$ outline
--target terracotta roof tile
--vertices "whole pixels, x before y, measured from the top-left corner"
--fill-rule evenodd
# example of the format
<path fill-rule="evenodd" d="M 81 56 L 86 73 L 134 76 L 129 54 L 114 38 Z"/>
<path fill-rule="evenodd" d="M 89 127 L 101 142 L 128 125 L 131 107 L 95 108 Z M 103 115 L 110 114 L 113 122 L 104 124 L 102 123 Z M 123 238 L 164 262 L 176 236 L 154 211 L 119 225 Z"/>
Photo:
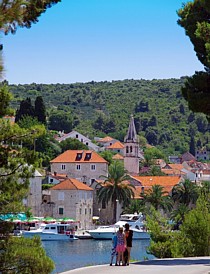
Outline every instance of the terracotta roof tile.
<path fill-rule="evenodd" d="M 51 161 L 49 162 L 54 163 L 83 163 L 87 162 L 94 163 L 106 163 L 108 162 L 94 151 L 88 150 L 67 150 Z"/>
<path fill-rule="evenodd" d="M 181 181 L 181 177 L 179 176 L 131 176 L 142 184 L 141 185 L 140 187 L 139 185 L 140 189 L 143 185 L 144 189 L 144 190 L 151 189 L 152 186 L 155 185 L 160 185 L 164 187 L 164 191 L 166 191 L 170 192 L 174 186 L 180 182 Z M 138 186 L 137 187 L 138 189 Z"/>
<path fill-rule="evenodd" d="M 162 168 L 161 171 L 166 174 L 169 175 L 184 175 L 187 173 L 176 169 L 166 169 Z"/>
<path fill-rule="evenodd" d="M 116 154 L 111 158 L 114 160 L 124 160 L 124 157 L 120 154 Z"/>
<path fill-rule="evenodd" d="M 123 149 L 124 148 L 124 144 L 122 144 L 122 143 L 118 141 L 108 147 L 106 148 L 111 149 Z"/>
<path fill-rule="evenodd" d="M 69 178 L 65 180 L 50 188 L 50 190 L 80 190 L 93 191 L 93 189 L 92 188 L 77 180 L 72 178 Z"/>
<path fill-rule="evenodd" d="M 102 137 L 99 141 L 98 139 L 98 142 L 109 142 L 115 139 L 111 138 L 113 137 L 107 136 L 103 138 Z"/>
<path fill-rule="evenodd" d="M 169 165 L 172 169 L 181 170 L 184 168 L 182 164 L 168 164 L 168 167 Z"/>

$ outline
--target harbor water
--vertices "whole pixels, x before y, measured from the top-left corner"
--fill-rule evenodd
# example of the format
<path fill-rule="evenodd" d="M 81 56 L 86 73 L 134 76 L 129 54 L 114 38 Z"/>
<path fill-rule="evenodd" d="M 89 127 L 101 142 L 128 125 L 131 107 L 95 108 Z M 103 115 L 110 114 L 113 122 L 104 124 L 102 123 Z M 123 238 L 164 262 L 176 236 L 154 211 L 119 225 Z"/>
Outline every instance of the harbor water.
<path fill-rule="evenodd" d="M 71 242 L 65 241 L 44 241 L 42 242 L 48 256 L 54 261 L 55 265 L 55 269 L 52 274 L 55 274 L 78 268 L 88 266 L 103 264 L 110 264 L 110 255 L 112 244 L 112 240 L 105 240 L 83 239 L 79 239 Z M 146 258 L 150 259 L 154 257 L 147 254 L 146 250 L 149 244 L 149 240 L 133 240 L 133 246 L 131 252 L 131 261 L 133 260 L 138 261 L 143 260 Z"/>

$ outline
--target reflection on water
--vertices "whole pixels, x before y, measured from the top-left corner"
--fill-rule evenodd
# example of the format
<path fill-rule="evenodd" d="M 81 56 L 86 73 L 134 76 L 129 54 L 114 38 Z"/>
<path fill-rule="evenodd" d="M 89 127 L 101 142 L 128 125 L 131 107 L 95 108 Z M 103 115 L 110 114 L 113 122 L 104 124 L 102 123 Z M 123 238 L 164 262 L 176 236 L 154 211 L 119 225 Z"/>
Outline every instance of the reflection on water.
<path fill-rule="evenodd" d="M 72 242 L 62 241 L 43 241 L 43 245 L 46 251 L 48 256 L 55 262 L 56 268 L 53 273 L 60 273 L 69 270 L 85 266 L 95 265 L 102 264 L 108 264 L 110 260 L 110 252 L 112 244 L 110 240 L 83 240 L 79 239 L 81 240 L 76 240 Z M 131 253 L 131 259 L 136 260 L 143 260 L 145 256 L 149 258 L 153 257 L 146 253 L 146 249 L 149 244 L 149 240 L 133 240 L 133 247 Z"/>

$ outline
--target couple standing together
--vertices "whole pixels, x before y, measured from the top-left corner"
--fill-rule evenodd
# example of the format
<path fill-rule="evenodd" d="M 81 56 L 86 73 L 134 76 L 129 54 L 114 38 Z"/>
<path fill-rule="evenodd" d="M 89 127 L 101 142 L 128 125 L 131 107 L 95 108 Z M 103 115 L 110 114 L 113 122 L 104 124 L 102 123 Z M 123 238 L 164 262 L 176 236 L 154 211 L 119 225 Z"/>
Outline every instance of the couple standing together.
<path fill-rule="evenodd" d="M 112 262 L 115 255 L 116 257 L 116 264 L 114 265 L 120 265 L 121 260 L 122 261 L 122 265 L 129 265 L 131 248 L 132 248 L 133 231 L 129 229 L 129 225 L 127 222 L 125 225 L 125 229 L 123 232 L 123 227 L 120 227 L 113 239 L 113 245 L 111 257 L 111 261 L 110 265 L 112 265 Z"/>

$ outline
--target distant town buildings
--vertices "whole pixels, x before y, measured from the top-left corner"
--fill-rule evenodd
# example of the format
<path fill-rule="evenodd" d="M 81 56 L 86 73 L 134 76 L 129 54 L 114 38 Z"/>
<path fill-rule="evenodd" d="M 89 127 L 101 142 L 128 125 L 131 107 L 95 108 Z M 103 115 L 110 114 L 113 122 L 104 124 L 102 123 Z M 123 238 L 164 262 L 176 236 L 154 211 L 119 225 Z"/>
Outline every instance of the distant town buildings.
<path fill-rule="evenodd" d="M 150 189 L 155 185 L 160 185 L 170 194 L 174 186 L 187 179 L 198 184 L 205 180 L 210 181 L 210 164 L 199 162 L 198 160 L 204 161 L 209 159 L 209 151 L 202 149 L 197 150 L 195 156 L 187 152 L 180 156 L 169 156 L 169 164 L 162 159 L 156 159 L 155 163 L 166 176 L 140 176 L 139 171 L 140 166 L 139 163 L 143 158 L 139 145 L 138 137 L 136 132 L 133 115 L 131 116 L 129 123 L 127 132 L 123 143 L 118 140 L 108 136 L 101 138 L 95 138 L 94 142 L 77 131 L 73 131 L 67 134 L 61 133 L 55 138 L 60 142 L 69 138 L 74 138 L 78 140 L 89 147 L 89 150 L 68 150 L 58 156 L 50 161 L 50 170 L 44 177 L 36 171 L 33 178 L 30 181 L 30 190 L 27 199 L 24 200 L 25 205 L 31 208 L 33 214 L 37 216 L 50 216 L 56 218 L 69 217 L 79 221 L 79 228 L 88 229 L 93 225 L 93 218 L 99 218 L 102 222 L 107 223 L 113 220 L 113 212 L 111 203 L 107 204 L 98 202 L 97 197 L 97 192 L 100 187 L 103 187 L 103 176 L 108 176 L 108 163 L 104 158 L 99 155 L 99 151 L 109 151 L 114 152 L 113 160 L 123 162 L 125 169 L 132 178 L 128 181 L 135 186 L 135 199 L 140 199 L 140 194 Z M 42 184 L 47 184 L 52 186 L 51 188 L 41 191 Z M 118 204 L 118 209 L 122 207 Z"/>
<path fill-rule="evenodd" d="M 55 139 L 59 142 L 61 142 L 69 138 L 76 139 L 85 145 L 91 150 L 93 150 L 97 152 L 99 151 L 99 146 L 93 143 L 89 138 L 74 130 L 66 134 L 63 132 L 58 132 L 58 133 L 55 137 Z"/>

